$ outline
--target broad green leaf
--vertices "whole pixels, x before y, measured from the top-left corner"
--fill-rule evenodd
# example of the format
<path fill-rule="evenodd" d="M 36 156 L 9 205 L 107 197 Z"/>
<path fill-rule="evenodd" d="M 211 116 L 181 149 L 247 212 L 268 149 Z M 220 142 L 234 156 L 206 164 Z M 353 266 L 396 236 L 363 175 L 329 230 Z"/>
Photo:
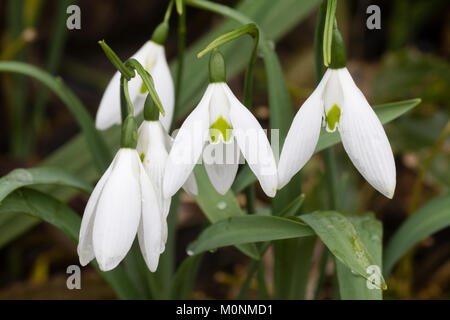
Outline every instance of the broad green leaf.
<path fill-rule="evenodd" d="M 384 258 L 384 274 L 389 275 L 392 269 L 399 259 L 418 243 L 422 240 L 436 232 L 450 226 L 450 194 L 446 194 L 431 201 L 417 211 L 405 221 L 392 237 L 386 247 Z"/>
<path fill-rule="evenodd" d="M 30 186 L 34 185 L 47 184 L 72 187 L 88 193 L 92 192 L 92 187 L 87 183 L 78 177 L 60 168 L 52 167 L 38 167 L 40 168 L 22 169 L 16 169 L 1 178 L 0 179 L 0 203 L 9 194 L 15 190 L 25 186 Z"/>
<path fill-rule="evenodd" d="M 189 254 L 197 254 L 206 251 L 226 246 L 241 244 L 276 240 L 303 237 L 314 235 L 313 230 L 295 218 L 284 218 L 273 216 L 264 216 L 254 214 L 238 217 L 232 217 L 218 222 L 206 228 L 195 241 L 188 246 L 188 250 Z"/>
<path fill-rule="evenodd" d="M 74 211 L 63 203 L 50 196 L 35 190 L 26 188 L 22 188 L 12 193 L 6 197 L 0 206 L 0 217 L 6 214 L 14 213 L 17 214 L 26 214 L 38 219 L 43 220 L 53 225 L 62 231 L 72 240 L 77 244 L 81 218 Z M 119 297 L 123 299 L 137 299 L 140 297 L 139 293 L 135 288 L 121 266 L 119 266 L 112 271 L 106 272 L 100 272 L 106 280 L 111 286 Z"/>
<path fill-rule="evenodd" d="M 246 214 L 240 207 L 233 193 L 230 191 L 224 195 L 220 195 L 214 188 L 208 178 L 205 170 L 203 166 L 197 166 L 195 170 L 195 174 L 198 186 L 198 196 L 195 197 L 198 204 L 211 223 L 212 223 L 232 217 L 241 216 L 245 216 Z M 256 245 L 249 243 L 236 246 L 241 250 L 241 251 L 253 258 L 259 259 L 259 254 Z"/>
<path fill-rule="evenodd" d="M 359 276 L 354 274 L 342 263 L 336 259 L 336 270 L 339 286 L 340 298 L 344 300 L 382 300 L 382 290 L 377 288 L 371 289 L 367 288 L 367 280 Z M 355 228 L 363 243 L 374 260 L 377 266 L 382 266 L 382 235 L 383 231 L 381 222 L 376 219 L 372 214 L 361 217 L 349 217 L 349 219 Z"/>
<path fill-rule="evenodd" d="M 52 90 L 64 103 L 72 113 L 83 131 L 88 144 L 89 149 L 92 154 L 95 163 L 100 172 L 105 171 L 112 159 L 111 154 L 104 141 L 96 129 L 93 120 L 80 100 L 67 87 L 62 80 L 54 77 L 50 74 L 34 66 L 25 63 L 10 61 L 0 62 L 0 72 L 10 72 L 23 74 L 35 78 Z"/>
<path fill-rule="evenodd" d="M 367 279 L 371 276 L 367 271 L 369 266 L 375 266 L 376 262 L 366 248 L 356 230 L 348 218 L 337 212 L 333 211 L 318 211 L 313 213 L 301 215 L 300 218 L 312 228 L 338 260 L 340 261 L 352 271 Z M 384 279 L 381 275 L 381 288 L 387 288 Z"/>
<path fill-rule="evenodd" d="M 374 107 L 375 112 L 383 124 L 389 123 L 390 121 L 394 120 L 418 105 L 421 101 L 421 99 L 410 99 L 412 100 L 407 100 L 379 105 Z M 318 143 L 315 152 L 319 152 L 340 142 L 341 141 L 339 133 L 337 131 L 333 133 L 329 133 L 322 129 Z M 243 190 L 251 184 L 255 182 L 256 178 L 250 170 L 241 170 L 238 174 L 235 181 L 239 181 L 239 184 L 233 185 L 233 189 L 236 193 Z"/>
<path fill-rule="evenodd" d="M 202 259 L 202 255 L 201 254 L 192 256 L 186 258 L 179 267 L 174 277 L 171 290 L 171 299 L 178 300 L 184 300 L 189 299 L 189 296 L 193 288 L 195 283 L 195 279 Z"/>

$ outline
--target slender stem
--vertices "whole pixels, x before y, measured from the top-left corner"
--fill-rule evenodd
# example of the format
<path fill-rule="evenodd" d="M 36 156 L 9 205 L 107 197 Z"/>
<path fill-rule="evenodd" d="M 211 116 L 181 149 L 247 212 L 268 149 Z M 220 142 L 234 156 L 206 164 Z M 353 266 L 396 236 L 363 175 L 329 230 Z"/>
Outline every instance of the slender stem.
<path fill-rule="evenodd" d="M 164 19 L 165 20 L 163 21 L 167 23 L 170 19 L 171 14 L 173 6 L 173 2 L 175 1 L 171 0 L 169 3 L 165 13 Z"/>
<path fill-rule="evenodd" d="M 120 84 L 121 84 L 120 93 L 121 111 L 122 121 L 124 121 L 128 114 L 134 115 L 133 107 L 129 94 L 128 85 L 128 81 L 122 74 Z"/>
<path fill-rule="evenodd" d="M 254 66 L 256 62 L 259 42 L 259 32 L 254 38 L 254 45 L 249 63 L 246 72 L 245 76 L 244 89 L 244 104 L 250 111 L 252 107 L 253 87 L 253 82 Z M 252 183 L 246 190 L 246 200 L 247 212 L 250 214 L 255 213 L 255 198 L 256 200 L 255 191 L 255 187 Z"/>
<path fill-rule="evenodd" d="M 176 75 L 175 92 L 175 111 L 178 108 L 180 99 L 181 87 L 182 79 L 184 68 L 184 54 L 186 43 L 186 8 L 183 8 L 182 13 L 178 18 L 178 42 L 177 65 Z"/>
<path fill-rule="evenodd" d="M 324 38 L 324 32 L 327 16 L 327 0 L 324 0 L 319 10 L 316 24 L 314 41 L 315 61 L 315 69 L 316 83 L 319 83 L 325 71 L 324 64 L 323 65 L 325 51 Z M 336 164 L 334 151 L 331 147 L 324 150 L 323 153 L 325 160 L 325 176 L 327 183 L 329 206 L 330 209 L 337 209 L 337 187 Z M 320 270 L 319 280 L 317 283 L 315 290 L 315 296 L 317 299 L 324 281 L 325 275 L 326 263 L 328 259 L 329 253 L 326 247 L 321 256 L 322 264 Z"/>

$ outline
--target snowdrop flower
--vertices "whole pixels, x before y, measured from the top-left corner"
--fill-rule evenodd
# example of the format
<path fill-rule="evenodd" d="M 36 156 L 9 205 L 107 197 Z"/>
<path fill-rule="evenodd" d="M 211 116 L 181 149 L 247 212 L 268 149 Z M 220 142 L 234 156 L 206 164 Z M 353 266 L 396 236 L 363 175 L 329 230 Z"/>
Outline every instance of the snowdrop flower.
<path fill-rule="evenodd" d="M 332 57 L 332 63 L 315 90 L 302 106 L 296 115 L 286 138 L 280 158 L 278 169 L 279 181 L 278 188 L 285 186 L 290 180 L 305 164 L 313 154 L 319 138 L 322 122 L 326 127 L 327 132 L 339 131 L 344 148 L 354 165 L 364 178 L 377 190 L 388 198 L 393 198 L 396 182 L 396 172 L 393 154 L 387 137 L 380 121 L 362 93 L 355 84 L 345 65 L 345 51 L 334 49 L 336 53 Z M 340 34 L 334 33 L 333 45 L 344 45 Z"/>
<path fill-rule="evenodd" d="M 172 121 L 174 109 L 174 87 L 172 78 L 165 54 L 164 45 L 168 30 L 167 24 L 163 23 L 155 31 L 151 40 L 145 43 L 143 47 L 136 52 L 131 58 L 136 59 L 150 74 L 154 80 L 155 88 L 158 95 L 165 110 L 165 116 L 160 115 L 160 119 L 165 129 L 169 130 Z M 107 87 L 102 98 L 96 117 L 96 127 L 101 130 L 105 130 L 115 124 L 121 124 L 120 97 L 120 72 L 116 72 Z M 135 111 L 135 115 L 142 111 L 147 92 L 142 80 L 140 77 L 136 76 L 129 81 L 129 93 L 133 103 Z"/>
<path fill-rule="evenodd" d="M 186 119 L 179 131 L 169 155 L 165 172 L 163 188 L 165 197 L 173 195 L 185 182 L 191 173 L 195 165 L 203 154 L 203 160 L 207 173 L 212 184 L 219 193 L 224 194 L 228 191 L 236 176 L 241 152 L 259 181 L 264 192 L 271 197 L 275 196 L 277 184 L 277 176 L 275 160 L 267 136 L 254 116 L 235 96 L 225 82 L 225 65 L 222 55 L 216 50 L 210 57 L 210 82 L 199 104 Z M 224 154 L 226 158 L 223 162 Z"/>
<path fill-rule="evenodd" d="M 156 191 L 141 162 L 136 148 L 136 123 L 133 117 L 129 117 L 125 120 L 122 130 L 122 145 L 111 164 L 99 181 L 93 191 L 85 209 L 81 225 L 78 246 L 77 250 L 81 265 L 85 266 L 92 260 L 96 258 L 101 270 L 108 271 L 115 268 L 127 254 L 137 234 L 142 254 L 148 267 L 152 272 L 156 270 L 161 249 L 163 217 Z"/>
<path fill-rule="evenodd" d="M 163 217 L 161 252 L 164 251 L 164 247 L 167 240 L 167 225 L 166 220 L 169 212 L 171 201 L 171 197 L 164 198 L 162 189 L 164 172 L 168 156 L 173 140 L 167 133 L 158 119 L 159 111 L 152 102 L 150 96 L 147 96 L 144 109 L 144 120 L 138 130 L 138 135 L 137 150 L 146 172 L 152 183 L 155 189 L 156 193 L 161 209 Z M 198 193 L 197 185 L 193 174 L 191 174 L 183 187 L 186 192 L 195 195 Z"/>

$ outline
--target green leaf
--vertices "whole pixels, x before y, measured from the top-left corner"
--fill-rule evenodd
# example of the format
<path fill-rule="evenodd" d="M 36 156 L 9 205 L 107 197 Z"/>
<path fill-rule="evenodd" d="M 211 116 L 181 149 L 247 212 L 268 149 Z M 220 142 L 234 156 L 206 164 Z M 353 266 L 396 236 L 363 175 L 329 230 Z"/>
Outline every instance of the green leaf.
<path fill-rule="evenodd" d="M 61 202 L 50 196 L 35 190 L 26 188 L 22 188 L 12 193 L 6 197 L 0 206 L 0 217 L 4 215 L 13 213 L 18 214 L 26 214 L 45 221 L 53 225 L 62 231 L 72 240 L 76 243 L 78 242 L 78 236 L 81 223 L 81 218 L 70 208 Z M 101 273 L 120 298 L 125 299 L 136 299 L 140 297 L 139 293 L 135 288 L 121 266 L 119 266 L 112 271 Z"/>
<path fill-rule="evenodd" d="M 372 257 L 366 248 L 352 223 L 346 217 L 339 213 L 334 211 L 318 211 L 313 213 L 301 215 L 300 218 L 305 222 L 313 229 L 336 258 L 351 270 L 367 279 L 371 276 L 366 271 L 369 266 L 376 265 L 376 261 Z M 387 288 L 383 277 L 381 280 L 381 288 Z"/>
<path fill-rule="evenodd" d="M 95 163 L 100 172 L 105 171 L 112 159 L 111 154 L 104 141 L 95 128 L 93 121 L 91 117 L 82 103 L 77 96 L 72 93 L 65 85 L 61 79 L 56 79 L 50 74 L 34 66 L 25 63 L 10 61 L 0 62 L 0 72 L 10 72 L 22 74 L 35 78 L 48 87 L 60 98 L 73 114 L 81 128 L 87 140 L 89 149 L 92 154 Z"/>
<path fill-rule="evenodd" d="M 312 264 L 313 250 L 317 239 L 314 235 L 308 237 L 283 240 L 274 242 L 274 284 L 275 296 L 277 299 L 290 300 L 298 300 L 305 299 L 305 294 L 311 268 Z"/>
<path fill-rule="evenodd" d="M 9 243 L 14 240 L 20 235 L 24 233 L 41 221 L 33 217 L 28 216 L 11 212 L 3 212 L 0 216 L 0 249 Z"/>
<path fill-rule="evenodd" d="M 384 258 L 384 274 L 389 275 L 393 267 L 404 254 L 422 240 L 434 233 L 447 227 L 450 225 L 450 194 L 446 194 L 431 201 L 417 211 L 405 221 L 392 237 L 386 247 Z"/>
<path fill-rule="evenodd" d="M 358 275 L 353 274 L 345 265 L 336 259 L 336 270 L 339 286 L 340 298 L 344 300 L 382 300 L 382 289 L 370 289 L 367 287 L 366 280 Z M 383 231 L 381 222 L 376 219 L 372 214 L 361 217 L 349 217 L 349 219 L 355 228 L 363 243 L 374 260 L 377 266 L 382 266 L 382 235 Z"/>
<path fill-rule="evenodd" d="M 233 193 L 230 191 L 224 195 L 220 195 L 214 188 L 208 178 L 205 170 L 203 166 L 197 166 L 195 170 L 195 174 L 198 186 L 198 196 L 195 197 L 198 204 L 211 223 L 215 223 L 218 221 L 237 216 L 246 216 L 245 212 L 240 207 Z M 249 243 L 236 246 L 240 249 L 240 250 L 252 258 L 259 259 L 259 253 L 255 245 Z"/>
<path fill-rule="evenodd" d="M 78 177 L 62 169 L 54 167 L 38 167 L 40 168 L 22 169 L 16 169 L 1 178 L 0 179 L 0 203 L 9 194 L 15 190 L 25 186 L 44 184 L 48 184 L 71 187 L 88 193 L 92 192 L 92 187 L 87 183 Z"/>
<path fill-rule="evenodd" d="M 290 203 L 280 212 L 277 214 L 276 215 L 276 216 L 283 217 L 293 216 L 297 215 L 298 212 L 304 201 L 305 197 L 305 195 L 303 194 L 301 194 Z"/>
<path fill-rule="evenodd" d="M 182 263 L 175 274 L 171 290 L 171 299 L 178 300 L 184 300 L 189 299 L 189 296 L 194 286 L 197 273 L 201 263 L 202 255 L 198 255 L 192 256 L 186 258 Z"/>
<path fill-rule="evenodd" d="M 313 230 L 301 222 L 296 218 L 281 218 L 281 217 L 252 214 L 240 217 L 231 217 L 225 220 L 220 221 L 206 228 L 195 241 L 188 246 L 188 250 L 189 254 L 197 254 L 206 251 L 226 246 L 241 244 L 276 240 L 303 237 L 314 235 Z"/>

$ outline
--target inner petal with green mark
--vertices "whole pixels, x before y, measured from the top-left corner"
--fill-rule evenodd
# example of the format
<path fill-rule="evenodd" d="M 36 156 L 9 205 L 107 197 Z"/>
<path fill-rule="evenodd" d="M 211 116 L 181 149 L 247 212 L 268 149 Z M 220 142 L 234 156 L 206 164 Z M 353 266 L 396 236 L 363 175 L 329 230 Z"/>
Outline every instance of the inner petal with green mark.
<path fill-rule="evenodd" d="M 340 107 L 336 104 L 334 104 L 331 108 L 326 115 L 327 131 L 332 132 L 334 132 L 336 128 L 336 126 L 339 122 L 341 113 L 341 111 Z"/>
<path fill-rule="evenodd" d="M 232 128 L 230 124 L 221 116 L 219 116 L 216 121 L 211 124 L 210 129 L 210 135 L 212 142 L 218 142 L 220 137 L 220 135 L 222 135 L 224 142 L 228 142 L 231 137 L 231 132 Z"/>

